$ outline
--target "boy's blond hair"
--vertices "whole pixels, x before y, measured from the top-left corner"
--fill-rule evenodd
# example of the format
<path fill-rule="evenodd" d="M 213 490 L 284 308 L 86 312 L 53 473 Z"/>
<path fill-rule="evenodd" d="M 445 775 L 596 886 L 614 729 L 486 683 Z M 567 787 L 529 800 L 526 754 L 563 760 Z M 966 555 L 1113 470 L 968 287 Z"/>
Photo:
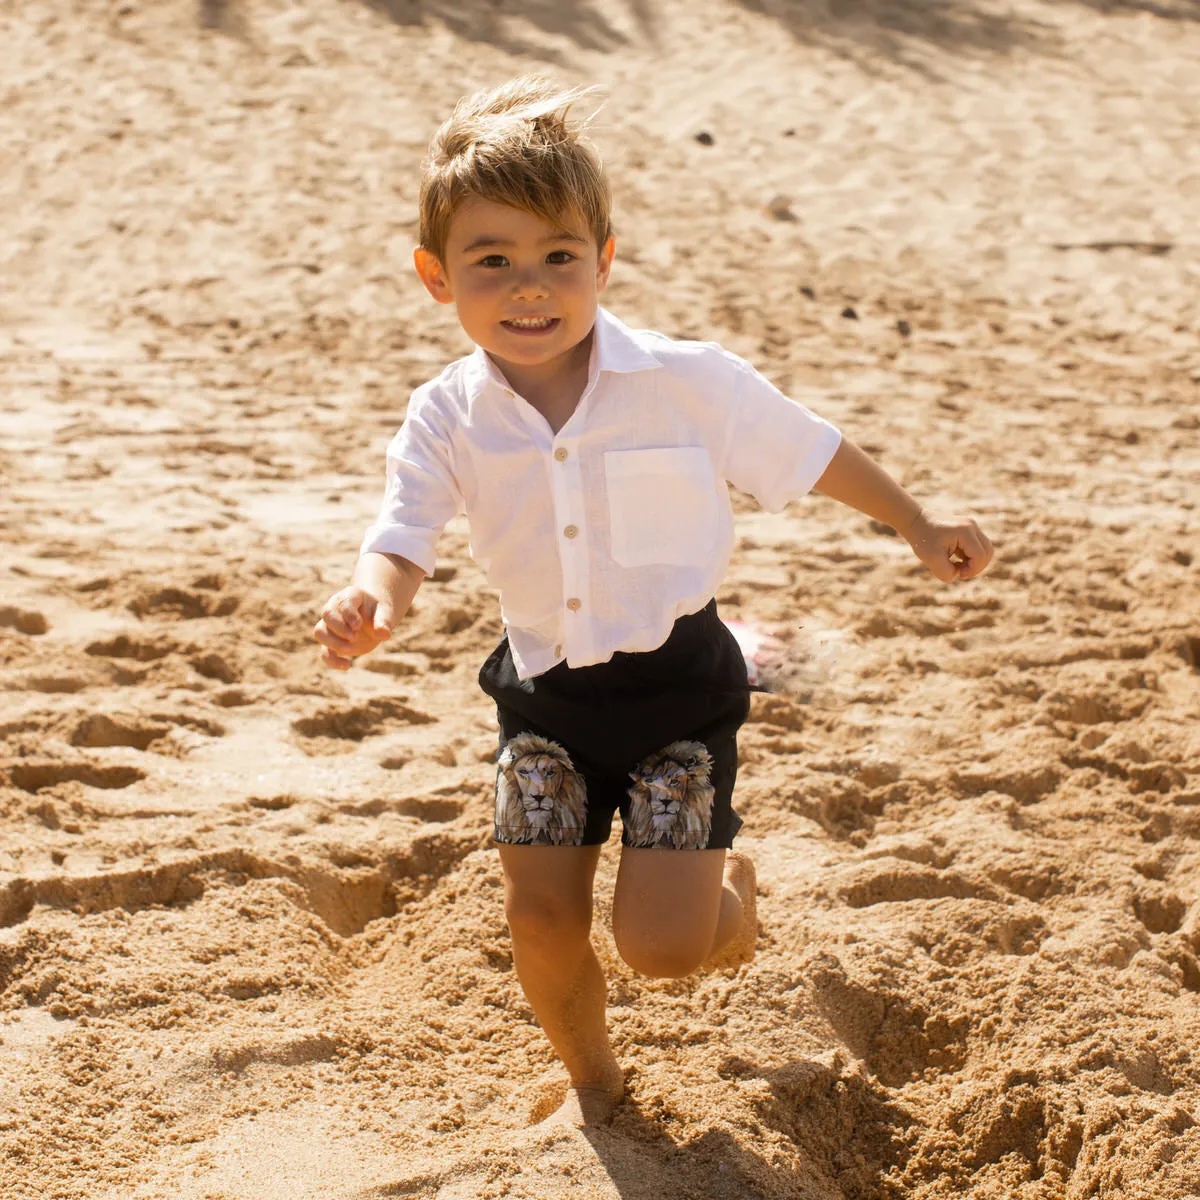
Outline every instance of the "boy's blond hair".
<path fill-rule="evenodd" d="M 595 90 L 590 88 L 565 89 L 541 76 L 523 76 L 463 99 L 433 137 L 423 169 L 420 191 L 420 244 L 443 262 L 452 213 L 467 198 L 475 196 L 528 211 L 556 225 L 573 214 L 581 218 L 601 248 L 611 235 L 609 186 L 601 159 L 583 133 L 584 124 L 568 120 L 569 107 Z"/>

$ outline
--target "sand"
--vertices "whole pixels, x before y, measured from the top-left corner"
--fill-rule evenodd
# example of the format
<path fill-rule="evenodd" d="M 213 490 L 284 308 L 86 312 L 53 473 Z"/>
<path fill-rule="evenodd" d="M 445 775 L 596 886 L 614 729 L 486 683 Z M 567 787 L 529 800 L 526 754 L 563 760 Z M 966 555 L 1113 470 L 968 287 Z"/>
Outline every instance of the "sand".
<path fill-rule="evenodd" d="M 1200 495 L 1200 9 L 1184 0 L 899 3 L 396 0 L 331 3 L 30 0 L 3 8 L 0 203 L 0 1196 L 5 1200 L 473 1200 L 487 1197 L 760 1200 L 1179 1200 L 1200 1195 L 1200 650 L 1196 503 Z M 446 530 L 439 570 L 388 647 L 346 675 L 322 669 L 309 631 L 327 595 L 344 584 L 382 489 L 383 451 L 413 387 L 467 347 L 450 314 L 429 303 L 410 270 L 417 166 L 430 129 L 460 92 L 532 68 L 610 89 L 595 132 L 613 167 L 619 249 L 608 305 L 628 323 L 722 341 L 843 429 L 936 512 L 974 515 L 998 547 L 993 569 L 969 585 L 940 585 L 887 529 L 816 494 L 771 517 L 737 496 L 740 540 L 721 611 L 778 636 L 787 656 L 776 694 L 755 696 L 736 801 L 758 869 L 759 952 L 751 964 L 673 982 L 640 979 L 616 957 L 607 928 L 617 837 L 600 863 L 596 931 L 629 1096 L 607 1129 L 539 1131 L 563 1080 L 514 978 L 489 821 L 495 725 L 474 673 L 502 630 L 459 521 Z"/>

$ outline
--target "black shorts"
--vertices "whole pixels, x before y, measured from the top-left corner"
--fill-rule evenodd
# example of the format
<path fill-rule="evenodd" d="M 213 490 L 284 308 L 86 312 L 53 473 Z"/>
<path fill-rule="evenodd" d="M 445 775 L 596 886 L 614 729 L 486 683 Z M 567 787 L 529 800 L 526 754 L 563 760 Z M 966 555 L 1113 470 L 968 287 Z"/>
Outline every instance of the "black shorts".
<path fill-rule="evenodd" d="M 667 640 L 653 652 L 617 652 L 609 662 L 572 669 L 563 663 L 525 682 L 518 678 L 506 637 L 485 662 L 478 676 L 481 689 L 496 701 L 500 730 L 494 840 L 505 844 L 598 845 L 608 841 L 614 810 L 623 816 L 622 844 L 632 847 L 689 849 L 729 848 L 742 823 L 730 804 L 737 771 L 736 733 L 748 715 L 750 690 L 743 653 L 711 601 L 705 608 L 676 622 Z"/>

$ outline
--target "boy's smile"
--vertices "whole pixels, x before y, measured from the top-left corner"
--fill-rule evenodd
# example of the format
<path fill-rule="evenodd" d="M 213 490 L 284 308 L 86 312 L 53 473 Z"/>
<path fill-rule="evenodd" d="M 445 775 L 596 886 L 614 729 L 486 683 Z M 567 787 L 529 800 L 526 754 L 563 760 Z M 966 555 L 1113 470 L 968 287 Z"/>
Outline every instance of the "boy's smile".
<path fill-rule="evenodd" d="M 414 264 L 428 291 L 441 303 L 455 303 L 462 328 L 494 361 L 514 388 L 523 393 L 542 392 L 577 378 L 580 367 L 586 372 L 598 299 L 608 280 L 613 254 L 613 240 L 598 248 L 585 225 L 575 214 L 565 214 L 559 225 L 527 211 L 472 196 L 455 211 L 448 234 L 443 263 L 422 246 L 414 250 Z"/>

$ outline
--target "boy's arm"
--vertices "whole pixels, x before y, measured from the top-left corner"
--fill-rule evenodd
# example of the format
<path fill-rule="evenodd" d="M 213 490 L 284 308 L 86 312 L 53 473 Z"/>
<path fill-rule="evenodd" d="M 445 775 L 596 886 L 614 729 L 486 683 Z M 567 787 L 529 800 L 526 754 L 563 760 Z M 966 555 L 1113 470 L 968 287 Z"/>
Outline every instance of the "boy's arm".
<path fill-rule="evenodd" d="M 421 567 L 401 556 L 387 553 L 369 552 L 361 555 L 356 565 L 351 585 L 331 597 L 313 631 L 313 637 L 324 646 L 320 656 L 327 665 L 344 670 L 350 667 L 354 658 L 370 652 L 389 637 L 396 624 L 407 612 L 425 576 Z"/>
<path fill-rule="evenodd" d="M 918 558 L 943 582 L 971 579 L 983 572 L 993 557 L 994 549 L 972 518 L 956 518 L 945 521 L 932 518 L 913 497 L 857 446 L 843 437 L 838 449 L 815 485 L 815 489 L 892 527 L 907 540 Z"/>
<path fill-rule="evenodd" d="M 390 632 L 398 621 L 405 616 L 425 576 L 423 569 L 401 555 L 376 552 L 369 552 L 360 556 L 353 574 L 351 583 L 379 601 L 373 624 Z"/>

